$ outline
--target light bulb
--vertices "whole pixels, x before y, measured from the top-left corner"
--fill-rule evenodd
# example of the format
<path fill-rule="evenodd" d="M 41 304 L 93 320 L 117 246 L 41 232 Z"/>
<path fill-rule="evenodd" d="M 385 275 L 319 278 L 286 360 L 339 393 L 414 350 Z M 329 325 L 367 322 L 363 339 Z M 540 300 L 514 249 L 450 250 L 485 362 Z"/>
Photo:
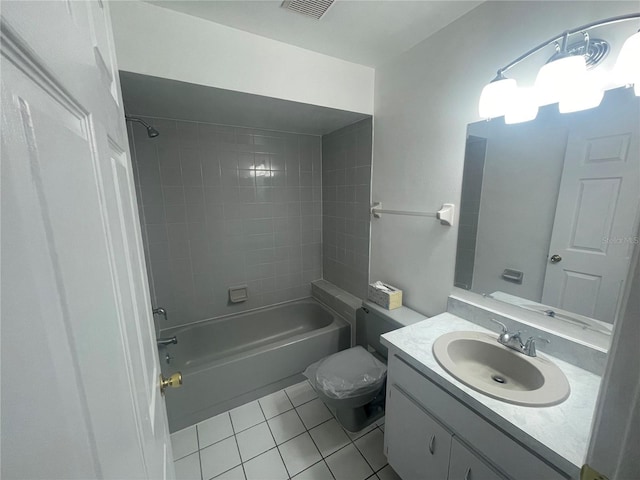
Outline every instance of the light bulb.
<path fill-rule="evenodd" d="M 637 32 L 626 40 L 622 47 L 614 68 L 614 74 L 616 81 L 623 85 L 635 84 L 636 88 L 640 79 L 640 32 Z M 638 94 L 637 88 L 636 95 Z"/>
<path fill-rule="evenodd" d="M 565 92 L 559 103 L 559 113 L 569 113 L 594 108 L 599 106 L 604 96 L 604 91 L 602 77 L 598 76 L 595 72 L 590 72 L 585 75 L 583 82 L 576 85 L 571 89 Z"/>
<path fill-rule="evenodd" d="M 535 94 L 534 89 L 530 88 L 518 88 L 513 93 L 511 97 L 511 102 L 505 114 L 505 124 L 511 124 L 520 123 L 532 120 L 536 118 L 538 111 L 538 107 Z"/>
<path fill-rule="evenodd" d="M 500 75 L 484 87 L 482 91 L 479 103 L 479 116 L 486 119 L 499 117 L 505 114 L 507 108 L 510 103 L 511 96 L 517 88 L 517 84 L 515 79 L 505 78 Z"/>
<path fill-rule="evenodd" d="M 580 55 L 567 55 L 552 61 L 544 65 L 538 73 L 535 84 L 537 103 L 540 106 L 556 103 L 558 102 L 577 85 L 582 83 L 586 74 L 586 65 L 584 56 Z"/>

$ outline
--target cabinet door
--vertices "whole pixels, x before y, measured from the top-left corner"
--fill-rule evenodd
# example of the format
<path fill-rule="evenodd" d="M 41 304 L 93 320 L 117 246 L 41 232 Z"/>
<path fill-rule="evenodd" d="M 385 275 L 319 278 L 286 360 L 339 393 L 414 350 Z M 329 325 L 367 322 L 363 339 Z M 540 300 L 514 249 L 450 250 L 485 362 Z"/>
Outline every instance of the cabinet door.
<path fill-rule="evenodd" d="M 388 437 L 387 445 L 388 449 L 388 460 L 390 464 L 403 480 L 447 480 L 452 435 L 435 421 L 418 405 L 393 385 L 390 390 L 386 421 L 385 433 Z"/>
<path fill-rule="evenodd" d="M 451 449 L 451 455 L 448 480 L 504 480 L 504 477 L 497 473 L 486 463 L 463 445 L 456 437 L 453 437 Z"/>

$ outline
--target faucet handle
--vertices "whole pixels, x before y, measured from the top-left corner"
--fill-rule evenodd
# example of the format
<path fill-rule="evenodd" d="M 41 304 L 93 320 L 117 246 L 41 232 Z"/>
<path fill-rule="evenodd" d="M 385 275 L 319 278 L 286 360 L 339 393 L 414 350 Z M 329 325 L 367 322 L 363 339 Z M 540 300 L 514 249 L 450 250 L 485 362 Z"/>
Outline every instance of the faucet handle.
<path fill-rule="evenodd" d="M 508 333 L 508 330 L 505 324 L 493 318 L 490 318 L 491 321 L 497 324 L 501 327 L 502 331 L 500 332 L 503 334 Z"/>
<path fill-rule="evenodd" d="M 535 342 L 536 338 L 538 340 L 540 340 L 548 344 L 552 343 L 551 342 L 550 340 L 544 337 L 538 336 L 531 336 L 527 338 L 527 343 L 531 342 Z"/>
<path fill-rule="evenodd" d="M 154 316 L 157 315 L 163 316 L 165 321 L 167 321 L 168 320 L 167 315 L 166 309 L 165 309 L 162 307 L 152 308 L 152 312 Z"/>
<path fill-rule="evenodd" d="M 525 354 L 533 357 L 537 356 L 536 348 L 535 344 L 536 338 L 548 344 L 551 343 L 549 339 L 543 337 L 537 336 L 530 336 L 527 340 L 523 348 Z"/>

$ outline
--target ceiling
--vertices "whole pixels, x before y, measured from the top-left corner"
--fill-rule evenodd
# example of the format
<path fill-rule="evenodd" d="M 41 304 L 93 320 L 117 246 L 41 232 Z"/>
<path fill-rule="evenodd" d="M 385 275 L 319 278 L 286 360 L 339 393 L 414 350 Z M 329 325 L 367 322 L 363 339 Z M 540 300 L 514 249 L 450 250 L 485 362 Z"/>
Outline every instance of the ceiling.
<path fill-rule="evenodd" d="M 303 48 L 352 62 L 373 67 L 379 66 L 389 59 L 404 52 L 479 5 L 482 1 L 382 0 L 375 1 L 359 0 L 337 0 L 320 20 L 309 17 L 281 8 L 282 0 L 147 0 L 149 3 Z"/>
<path fill-rule="evenodd" d="M 126 114 L 133 115 L 194 121 L 317 135 L 324 135 L 368 117 L 368 115 L 239 92 L 133 73 L 120 70 L 121 87 Z"/>

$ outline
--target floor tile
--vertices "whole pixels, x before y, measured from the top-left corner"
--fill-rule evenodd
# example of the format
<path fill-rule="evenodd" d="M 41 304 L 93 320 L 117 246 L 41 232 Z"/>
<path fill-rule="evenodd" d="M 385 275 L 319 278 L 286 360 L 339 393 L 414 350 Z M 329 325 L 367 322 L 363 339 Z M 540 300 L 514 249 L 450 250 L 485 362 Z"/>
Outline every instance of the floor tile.
<path fill-rule="evenodd" d="M 198 436 L 200 449 L 204 448 L 212 444 L 229 437 L 234 434 L 230 419 L 229 412 L 224 413 L 216 416 L 199 423 L 196 425 Z"/>
<path fill-rule="evenodd" d="M 176 460 L 198 451 L 198 440 L 195 426 L 189 427 L 174 433 L 170 435 L 173 453 L 173 459 Z"/>
<path fill-rule="evenodd" d="M 260 455 L 245 463 L 244 464 L 247 480 L 288 480 L 289 477 L 277 448 L 273 449 Z"/>
<path fill-rule="evenodd" d="M 201 480 L 200 461 L 199 455 L 197 452 L 192 454 L 174 462 L 176 473 L 176 480 Z"/>
<path fill-rule="evenodd" d="M 243 431 L 236 435 L 239 450 L 242 461 L 245 462 L 250 459 L 259 455 L 276 446 L 276 445 L 266 422 L 262 423 Z"/>
<path fill-rule="evenodd" d="M 235 437 L 231 437 L 203 449 L 200 451 L 203 480 L 207 480 L 231 469 L 241 463 L 240 457 L 236 443 Z"/>
<path fill-rule="evenodd" d="M 283 389 L 265 397 L 261 398 L 259 402 L 264 414 L 267 419 L 274 417 L 287 411 L 291 410 L 293 406 Z"/>
<path fill-rule="evenodd" d="M 367 427 L 358 432 L 349 432 L 349 431 L 345 429 L 345 432 L 349 437 L 352 441 L 354 441 L 369 432 L 376 428 L 375 422 Z"/>
<path fill-rule="evenodd" d="M 321 460 L 321 456 L 308 433 L 305 433 L 283 444 L 278 447 L 290 476 L 293 476 L 317 462 Z"/>
<path fill-rule="evenodd" d="M 304 382 L 294 385 L 285 389 L 285 391 L 294 406 L 296 407 L 305 403 L 317 397 L 316 393 L 308 382 L 304 380 Z"/>
<path fill-rule="evenodd" d="M 242 465 L 240 465 L 226 472 L 221 474 L 214 479 L 216 480 L 246 480 L 245 474 Z"/>
<path fill-rule="evenodd" d="M 251 427 L 266 420 L 265 419 L 257 400 L 234 409 L 229 412 L 231 417 L 233 428 L 236 433 Z"/>
<path fill-rule="evenodd" d="M 384 467 L 384 468 L 377 472 L 378 477 L 382 480 L 401 480 L 400 476 L 392 469 L 390 465 L 388 465 Z"/>
<path fill-rule="evenodd" d="M 351 444 L 325 459 L 336 480 L 364 480 L 374 473 L 365 460 L 353 444 Z"/>
<path fill-rule="evenodd" d="M 300 473 L 293 478 L 297 480 L 334 480 L 332 475 L 325 462 L 321 461 Z"/>
<path fill-rule="evenodd" d="M 374 471 L 377 471 L 387 464 L 387 460 L 383 452 L 384 435 L 380 429 L 376 428 L 354 442 L 356 446 L 360 451 Z"/>
<path fill-rule="evenodd" d="M 351 441 L 342 428 L 334 418 L 310 430 L 309 432 L 316 445 L 320 451 L 323 457 L 325 457 L 333 453 L 349 443 Z"/>
<path fill-rule="evenodd" d="M 305 428 L 298 415 L 295 410 L 290 410 L 290 411 L 268 420 L 268 424 L 275 439 L 278 445 L 285 442 L 298 435 L 305 432 Z"/>
<path fill-rule="evenodd" d="M 303 422 L 307 429 L 310 429 L 329 419 L 333 418 L 332 414 L 320 399 L 315 399 L 296 408 Z"/>

